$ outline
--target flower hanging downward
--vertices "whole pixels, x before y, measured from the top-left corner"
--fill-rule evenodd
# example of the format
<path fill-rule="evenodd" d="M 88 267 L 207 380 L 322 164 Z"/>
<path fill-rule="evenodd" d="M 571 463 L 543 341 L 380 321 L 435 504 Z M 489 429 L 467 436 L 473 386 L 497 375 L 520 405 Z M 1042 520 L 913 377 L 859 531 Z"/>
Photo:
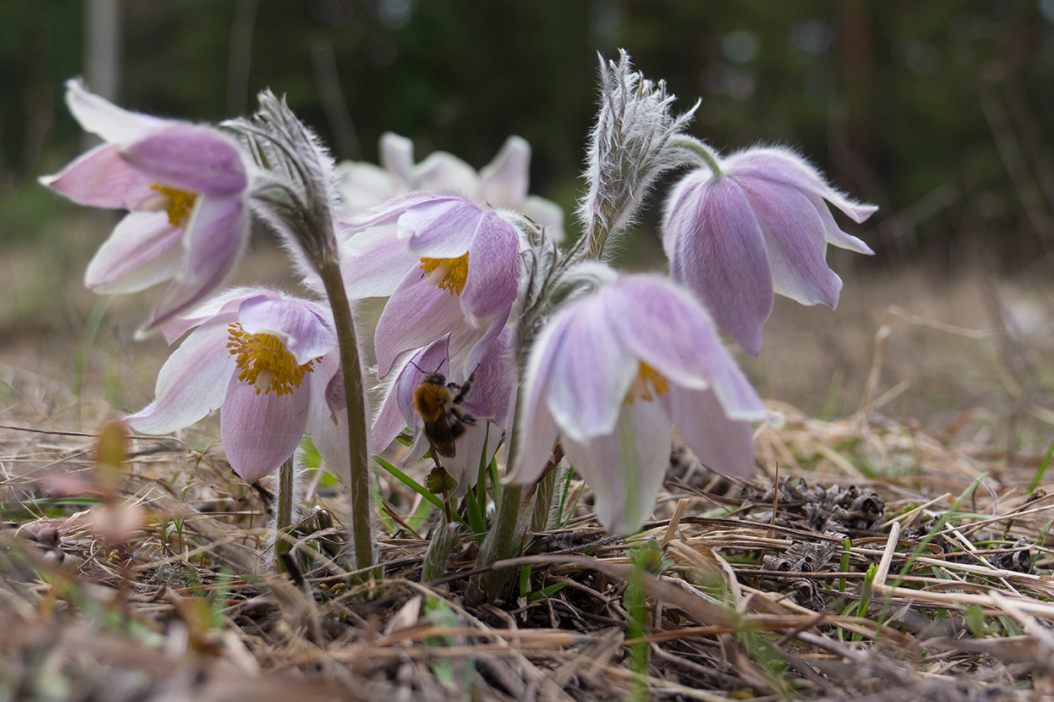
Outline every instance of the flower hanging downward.
<path fill-rule="evenodd" d="M 712 313 L 716 322 L 750 354 L 758 355 L 762 344 L 762 327 L 773 307 L 774 291 L 806 305 L 821 303 L 836 308 L 843 281 L 825 263 L 827 243 L 864 254 L 874 253 L 863 241 L 840 230 L 824 201 L 830 202 L 859 224 L 877 210 L 875 206 L 858 203 L 832 188 L 811 164 L 787 148 L 752 148 L 720 161 L 720 175 L 703 168 L 690 173 L 681 180 L 667 200 L 663 242 L 674 279 L 690 288 Z"/>
<path fill-rule="evenodd" d="M 761 401 L 719 341 L 705 311 L 690 295 L 661 278 L 649 275 L 628 275 L 571 304 L 551 320 L 532 348 L 525 380 L 520 452 L 510 482 L 527 483 L 539 479 L 559 435 L 569 460 L 595 492 L 597 518 L 610 533 L 625 534 L 638 530 L 650 513 L 669 462 L 673 425 L 705 464 L 725 474 L 747 477 L 754 475 L 751 421 L 762 420 L 768 415 Z"/>
<path fill-rule="evenodd" d="M 86 130 L 104 138 L 104 143 L 88 151 L 54 176 L 41 178 L 41 182 L 81 204 L 132 211 L 120 222 L 89 264 L 85 277 L 85 285 L 102 294 L 134 293 L 166 280 L 172 280 L 143 330 L 153 329 L 197 303 L 222 284 L 241 251 L 249 233 L 246 209 L 247 171 L 235 142 L 212 128 L 125 111 L 88 92 L 75 80 L 67 84 L 66 102 L 74 116 Z"/>
<path fill-rule="evenodd" d="M 328 310 L 310 301 L 283 296 L 270 290 L 241 288 L 224 293 L 186 317 L 175 320 L 163 330 L 169 338 L 195 328 L 164 365 L 158 377 L 155 401 L 126 420 L 134 430 L 150 434 L 164 434 L 197 422 L 214 409 L 221 408 L 221 437 L 228 458 L 235 471 L 250 484 L 277 469 L 295 450 L 305 433 L 310 434 L 329 466 L 345 468 L 347 436 L 342 434 L 326 401 L 326 388 L 338 369 L 337 341 Z"/>
<path fill-rule="evenodd" d="M 396 199 L 356 220 L 344 223 L 346 231 L 360 231 L 348 240 L 342 252 L 342 265 L 350 297 L 390 296 L 376 328 L 376 351 L 380 375 L 387 375 L 401 354 L 429 344 L 449 334 L 451 368 L 455 375 L 468 374 L 479 363 L 508 320 L 517 295 L 522 266 L 518 231 L 495 210 L 485 209 L 459 196 L 433 192 L 416 192 Z"/>

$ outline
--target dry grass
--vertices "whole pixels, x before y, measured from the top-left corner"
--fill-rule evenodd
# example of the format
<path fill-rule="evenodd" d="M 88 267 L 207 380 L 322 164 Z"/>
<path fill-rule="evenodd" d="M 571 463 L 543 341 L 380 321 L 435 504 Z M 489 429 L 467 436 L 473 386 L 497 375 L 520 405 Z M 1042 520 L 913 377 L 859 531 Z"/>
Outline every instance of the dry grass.
<path fill-rule="evenodd" d="M 303 534 L 296 542 L 298 568 L 278 576 L 269 562 L 265 496 L 233 477 L 209 423 L 177 438 L 136 438 L 116 503 L 143 508 L 147 520 L 124 545 L 109 545 L 90 528 L 107 507 L 95 475 L 94 435 L 61 430 L 96 426 L 114 405 L 125 410 L 144 401 L 161 355 L 150 354 L 136 370 L 123 343 L 99 342 L 77 396 L 68 355 L 79 341 L 47 354 L 27 341 L 4 348 L 0 452 L 0 699 L 148 700 L 505 699 L 837 699 L 1024 700 L 1054 696 L 1050 531 L 1054 499 L 1031 488 L 1050 442 L 1051 407 L 1042 361 L 1047 338 L 1024 333 L 997 313 L 1016 304 L 1005 287 L 987 304 L 983 285 L 966 281 L 940 298 L 920 296 L 901 281 L 847 298 L 830 330 L 798 325 L 810 315 L 832 325 L 833 313 L 802 309 L 769 324 L 764 357 L 749 368 L 773 403 L 776 420 L 757 432 L 758 481 L 742 485 L 712 474 L 688 453 L 676 450 L 653 521 L 632 539 L 609 538 L 595 525 L 588 486 L 570 481 L 562 528 L 532 536 L 520 557 L 499 565 L 510 572 L 510 592 L 499 602 L 472 608 L 462 597 L 474 569 L 475 539 L 464 535 L 452 554 L 446 578 L 422 584 L 421 564 L 437 514 L 425 515 L 415 494 L 385 474 L 378 477 L 380 503 L 395 516 L 377 522 L 384 580 L 358 584 L 323 553 L 340 528 Z M 345 494 L 311 472 L 302 504 L 341 519 Z M 668 561 L 648 574 L 632 565 L 651 538 Z M 825 406 L 842 419 L 815 419 Z"/>

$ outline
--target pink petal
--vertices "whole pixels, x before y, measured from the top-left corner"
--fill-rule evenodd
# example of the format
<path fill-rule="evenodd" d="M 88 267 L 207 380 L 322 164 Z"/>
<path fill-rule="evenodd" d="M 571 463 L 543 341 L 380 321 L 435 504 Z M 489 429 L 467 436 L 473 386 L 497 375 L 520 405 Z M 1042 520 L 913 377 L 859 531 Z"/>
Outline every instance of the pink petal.
<path fill-rule="evenodd" d="M 395 223 L 370 228 L 339 241 L 341 268 L 347 294 L 352 299 L 372 297 L 387 297 L 392 295 L 410 270 L 420 266 L 420 257 L 410 251 L 405 240 L 397 238 Z"/>
<path fill-rule="evenodd" d="M 469 322 L 475 324 L 479 319 L 494 315 L 511 307 L 517 295 L 521 264 L 518 248 L 519 239 L 513 227 L 492 210 L 483 214 L 469 251 L 468 274 L 465 287 L 461 295 L 461 306 Z"/>
<path fill-rule="evenodd" d="M 189 330 L 211 319 L 223 316 L 226 324 L 238 321 L 238 311 L 244 301 L 253 299 L 266 300 L 274 300 L 280 297 L 276 292 L 265 288 L 253 287 L 240 287 L 226 290 L 211 297 L 201 304 L 181 314 L 165 325 L 162 329 L 166 342 L 170 344 Z"/>
<path fill-rule="evenodd" d="M 527 141 L 517 136 L 510 136 L 492 162 L 480 170 L 482 200 L 491 206 L 515 208 L 526 199 L 529 187 L 529 167 L 531 155 L 531 147 Z"/>
<path fill-rule="evenodd" d="M 874 252 L 865 242 L 858 238 L 850 235 L 841 229 L 832 215 L 827 205 L 821 197 L 810 193 L 809 198 L 824 224 L 824 231 L 827 242 L 838 247 L 871 256 Z"/>
<path fill-rule="evenodd" d="M 710 391 L 689 390 L 677 387 L 671 389 L 666 398 L 674 424 L 687 445 L 691 448 L 705 465 L 723 474 L 750 479 L 756 475 L 753 448 L 753 430 L 750 422 L 729 419 L 715 394 Z"/>
<path fill-rule="evenodd" d="M 749 354 L 760 354 L 763 324 L 771 312 L 773 301 L 772 279 L 763 237 L 759 224 L 743 191 L 732 179 L 725 177 L 709 183 L 705 174 L 697 172 L 687 176 L 675 190 L 664 231 L 664 245 L 671 262 L 671 272 L 675 280 L 684 284 L 703 302 L 721 328 L 730 334 Z"/>
<path fill-rule="evenodd" d="M 826 246 L 823 221 L 806 195 L 800 191 L 777 182 L 734 177 L 748 197 L 765 240 L 774 291 L 791 298 L 804 305 L 822 303 L 834 308 L 837 304 L 842 281 L 827 265 L 825 260 Z"/>
<path fill-rule="evenodd" d="M 546 229 L 547 233 L 555 239 L 557 243 L 562 243 L 565 238 L 564 223 L 564 213 L 561 207 L 552 201 L 534 195 L 530 195 L 516 208 L 523 214 Z"/>
<path fill-rule="evenodd" d="M 863 222 L 878 210 L 877 206 L 857 202 L 830 186 L 820 172 L 808 161 L 790 149 L 779 147 L 756 147 L 734 154 L 725 161 L 725 172 L 729 175 L 763 179 L 778 182 L 825 199 L 846 214 L 857 223 Z"/>
<path fill-rule="evenodd" d="M 131 167 L 120 155 L 120 144 L 102 144 L 81 155 L 57 174 L 39 178 L 42 184 L 52 188 L 81 204 L 112 209 L 138 209 L 141 205 L 159 194 L 150 188 L 156 181 Z"/>
<path fill-rule="evenodd" d="M 381 204 L 399 192 L 400 188 L 393 176 L 383 169 L 373 164 L 358 162 L 345 162 L 338 166 L 337 175 L 338 179 L 337 188 L 344 206 L 353 211 L 361 210 Z"/>
<path fill-rule="evenodd" d="M 85 273 L 85 285 L 101 294 L 116 294 L 137 292 L 174 277 L 181 266 L 183 250 L 180 244 L 183 234 L 182 230 L 171 226 L 165 212 L 133 212 L 124 217 L 93 257 Z"/>
<path fill-rule="evenodd" d="M 239 257 L 248 237 L 248 217 L 240 197 L 200 196 L 185 229 L 184 244 L 186 260 L 182 271 L 160 298 L 151 318 L 143 328 L 144 332 L 165 324 L 174 316 L 196 305 L 221 285 Z"/>
<path fill-rule="evenodd" d="M 164 185 L 191 192 L 218 195 L 232 195 L 243 191 L 247 184 L 247 176 L 237 146 L 215 129 L 176 122 L 131 144 L 122 151 L 122 156 L 135 168 Z"/>
<path fill-rule="evenodd" d="M 450 330 L 450 361 L 453 375 L 466 376 L 479 366 L 506 325 L 511 310 L 507 308 L 493 317 L 487 318 L 474 325 L 462 318 L 455 321 Z"/>
<path fill-rule="evenodd" d="M 234 381 L 221 410 L 221 438 L 227 457 L 236 473 L 249 483 L 253 483 L 274 471 L 294 453 L 304 434 L 304 426 L 310 393 L 297 391 L 281 396 L 271 393 L 256 395 L 257 388 L 244 381 Z"/>
<path fill-rule="evenodd" d="M 156 400 L 145 408 L 127 418 L 128 425 L 136 431 L 149 434 L 164 434 L 194 424 L 223 403 L 232 379 L 238 373 L 234 358 L 227 351 L 228 331 L 227 324 L 220 321 L 203 325 L 188 337 L 166 362 L 159 373 L 156 389 Z"/>
<path fill-rule="evenodd" d="M 391 132 L 385 132 L 380 139 L 380 163 L 383 168 L 398 180 L 398 185 L 403 189 L 416 188 L 414 169 L 413 144 L 411 140 Z"/>
<path fill-rule="evenodd" d="M 458 197 L 440 197 L 407 210 L 399 219 L 399 236 L 409 237 L 409 249 L 421 258 L 457 258 L 468 252 L 483 222 L 483 211 L 471 202 Z"/>
<path fill-rule="evenodd" d="M 66 101 L 70 111 L 85 130 L 98 135 L 107 142 L 128 143 L 144 137 L 151 132 L 173 123 L 172 121 L 124 110 L 112 104 L 103 98 L 91 93 L 77 80 L 69 80 L 66 84 Z"/>
<path fill-rule="evenodd" d="M 415 168 L 415 186 L 424 190 L 440 190 L 456 193 L 472 201 L 478 201 L 480 197 L 480 184 L 479 177 L 474 169 L 462 160 L 446 152 L 433 152 Z"/>
<path fill-rule="evenodd" d="M 617 535 L 631 534 L 639 530 L 653 510 L 656 497 L 663 484 L 672 442 L 672 431 L 670 422 L 659 403 L 639 401 L 620 409 L 619 429 L 611 434 L 595 437 L 587 443 L 581 443 L 564 436 L 563 445 L 569 461 L 593 490 L 595 497 L 595 508 L 598 520 L 609 533 Z M 635 456 L 623 457 L 623 442 L 618 433 L 623 429 L 634 439 Z"/>
<path fill-rule="evenodd" d="M 293 299 L 264 299 L 256 298 L 245 301 L 239 308 L 238 319 L 245 331 L 251 334 L 267 334 L 279 339 L 290 354 L 302 365 L 335 349 L 337 344 L 337 337 L 330 322 L 317 306 L 305 300 Z"/>
<path fill-rule="evenodd" d="M 457 323 L 463 319 L 458 297 L 428 282 L 415 271 L 410 273 L 389 300 L 384 309 L 378 322 L 375 335 L 375 347 L 379 372 L 382 377 L 390 372 L 397 358 L 406 351 L 424 346 L 447 334 Z"/>
<path fill-rule="evenodd" d="M 610 434 L 614 429 L 625 396 L 639 369 L 639 363 L 620 342 L 599 298 L 595 296 L 577 303 L 570 312 L 551 321 L 550 325 L 559 325 L 559 335 L 552 340 L 560 345 L 554 352 L 548 380 L 547 407 L 565 436 L 584 444 L 594 437 Z"/>

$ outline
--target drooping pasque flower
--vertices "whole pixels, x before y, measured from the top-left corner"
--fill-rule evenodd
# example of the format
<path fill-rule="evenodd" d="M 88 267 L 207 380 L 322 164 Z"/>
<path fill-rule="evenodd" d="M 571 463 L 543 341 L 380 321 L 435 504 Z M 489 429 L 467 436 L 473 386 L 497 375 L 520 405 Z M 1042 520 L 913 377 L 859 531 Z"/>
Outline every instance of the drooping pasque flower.
<path fill-rule="evenodd" d="M 570 462 L 595 492 L 597 519 L 610 532 L 623 535 L 637 530 L 649 516 L 669 462 L 673 426 L 706 465 L 725 474 L 746 477 L 754 475 L 751 421 L 763 420 L 768 415 L 759 397 L 721 344 L 704 309 L 686 292 L 664 279 L 653 275 L 627 275 L 568 305 L 542 330 L 531 352 L 525 377 L 520 433 L 521 447 L 510 482 L 528 483 L 540 478 L 558 436 Z"/>
<path fill-rule="evenodd" d="M 222 443 L 232 467 L 245 481 L 252 483 L 277 469 L 295 450 L 305 433 L 311 435 L 320 453 L 330 466 L 342 471 L 347 464 L 347 428 L 338 426 L 333 410 L 326 402 L 326 391 L 339 366 L 337 339 L 329 310 L 313 302 L 258 288 L 237 288 L 224 293 L 166 326 L 164 332 L 171 339 L 193 329 L 164 365 L 158 376 L 155 401 L 125 420 L 132 429 L 146 434 L 163 434 L 191 425 L 219 407 Z"/>
<path fill-rule="evenodd" d="M 154 328 L 196 304 L 220 286 L 234 265 L 248 236 L 247 194 L 248 173 L 240 151 L 234 141 L 213 128 L 126 111 L 87 91 L 78 81 L 68 81 L 66 96 L 67 106 L 84 129 L 101 137 L 104 141 L 66 166 L 59 174 L 41 178 L 41 182 L 79 203 L 99 207 L 130 210 L 89 263 L 84 284 L 103 295 L 136 292 L 166 280 L 171 280 L 143 330 Z"/>
<path fill-rule="evenodd" d="M 376 327 L 375 346 L 380 376 L 386 375 L 404 352 L 420 348 L 449 334 L 449 357 L 453 375 L 466 375 L 477 366 L 506 323 L 517 296 L 522 267 L 519 250 L 520 236 L 515 227 L 494 210 L 483 208 L 458 195 L 427 191 L 407 194 L 367 213 L 363 217 L 343 222 L 345 233 L 358 231 L 342 244 L 341 265 L 350 298 L 390 296 Z"/>
<path fill-rule="evenodd" d="M 457 440 L 455 457 L 442 459 L 442 465 L 458 485 L 452 497 L 462 496 L 477 480 L 481 454 L 486 442 L 489 462 L 499 446 L 513 389 L 513 378 L 508 356 L 511 331 L 506 327 L 490 347 L 475 371 L 471 387 L 460 407 L 478 422 L 467 427 L 466 434 Z M 403 460 L 407 464 L 419 460 L 429 448 L 422 418 L 414 408 L 414 392 L 430 372 L 443 373 L 448 381 L 463 386 L 468 376 L 462 374 L 450 376 L 448 366 L 448 343 L 445 337 L 417 351 L 404 362 L 389 387 L 376 417 L 372 433 L 371 452 L 376 454 L 384 450 L 406 426 L 413 428 L 414 441 L 408 454 Z"/>
<path fill-rule="evenodd" d="M 560 207 L 551 201 L 528 193 L 531 147 L 527 141 L 517 136 L 510 136 L 492 161 L 477 173 L 469 164 L 447 152 L 436 151 L 415 166 L 412 140 L 387 131 L 380 139 L 380 166 L 365 162 L 343 162 L 338 167 L 338 190 L 348 210 L 357 211 L 380 205 L 395 196 L 418 190 L 437 190 L 457 193 L 474 202 L 520 212 L 546 228 L 549 235 L 559 241 L 563 240 L 563 213 Z"/>
<path fill-rule="evenodd" d="M 833 188 L 810 163 L 786 147 L 751 148 L 719 161 L 720 176 L 705 168 L 688 173 L 678 184 L 667 199 L 663 239 L 673 278 L 690 288 L 712 313 L 716 322 L 753 356 L 761 352 L 763 324 L 773 309 L 773 293 L 785 295 L 807 306 L 822 303 L 835 308 L 843 282 L 825 262 L 827 244 L 865 254 L 874 253 L 863 241 L 842 231 L 829 211 L 825 199 L 860 224 L 876 211 L 876 206 L 858 203 Z"/>

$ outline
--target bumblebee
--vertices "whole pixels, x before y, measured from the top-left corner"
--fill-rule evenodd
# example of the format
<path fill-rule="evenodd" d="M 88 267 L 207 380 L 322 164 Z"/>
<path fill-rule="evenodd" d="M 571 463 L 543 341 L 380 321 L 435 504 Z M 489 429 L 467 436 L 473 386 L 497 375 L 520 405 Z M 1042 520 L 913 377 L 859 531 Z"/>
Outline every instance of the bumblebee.
<path fill-rule="evenodd" d="M 463 410 L 460 406 L 470 390 L 475 376 L 475 370 L 463 384 L 447 383 L 445 376 L 438 372 L 429 373 L 413 393 L 414 407 L 424 422 L 424 432 L 434 451 L 443 457 L 452 458 L 456 456 L 456 440 L 465 434 L 468 425 L 475 425 L 476 419 Z"/>

